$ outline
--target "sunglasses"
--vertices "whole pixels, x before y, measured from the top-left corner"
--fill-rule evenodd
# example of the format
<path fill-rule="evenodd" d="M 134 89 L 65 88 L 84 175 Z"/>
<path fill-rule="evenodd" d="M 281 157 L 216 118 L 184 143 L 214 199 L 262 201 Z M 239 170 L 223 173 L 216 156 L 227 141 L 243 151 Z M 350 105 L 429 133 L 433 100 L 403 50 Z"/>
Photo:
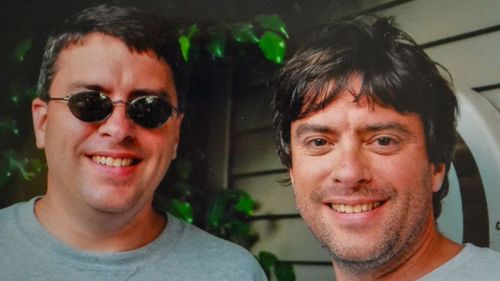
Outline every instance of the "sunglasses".
<path fill-rule="evenodd" d="M 106 120 L 111 115 L 115 105 L 121 103 L 126 105 L 127 116 L 139 125 L 145 128 L 158 128 L 164 125 L 173 113 L 179 110 L 160 97 L 151 95 L 141 96 L 130 101 L 122 101 L 124 100 L 113 101 L 106 95 L 97 91 L 84 91 L 75 93 L 63 98 L 55 98 L 49 97 L 47 101 L 54 100 L 59 100 L 66 101 L 73 115 L 80 120 L 85 122 L 94 123 Z"/>

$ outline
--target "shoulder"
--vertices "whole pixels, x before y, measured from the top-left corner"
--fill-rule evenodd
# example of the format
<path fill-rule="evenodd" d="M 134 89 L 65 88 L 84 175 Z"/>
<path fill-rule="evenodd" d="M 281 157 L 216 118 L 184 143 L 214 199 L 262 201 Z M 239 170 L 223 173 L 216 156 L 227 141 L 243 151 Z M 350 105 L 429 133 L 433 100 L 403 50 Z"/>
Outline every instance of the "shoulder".
<path fill-rule="evenodd" d="M 241 257 L 245 258 L 250 256 L 253 257 L 247 250 L 240 246 L 215 236 L 193 225 L 188 224 L 169 215 L 169 222 L 166 228 L 170 227 L 169 232 L 170 235 L 175 236 L 176 240 L 176 247 L 187 247 L 196 249 L 196 256 L 202 253 L 216 255 L 231 256 L 234 258 Z"/>
<path fill-rule="evenodd" d="M 1 209 L 0 210 L 0 225 L 2 226 L 0 229 L 0 233 L 4 233 L 9 230 L 11 230 L 16 224 L 17 226 L 17 219 L 19 211 L 25 208 L 26 208 L 28 203 L 24 202 L 20 203 L 17 203 L 8 207 Z"/>
<path fill-rule="evenodd" d="M 478 247 L 471 244 L 465 244 L 465 246 L 460 253 L 438 268 L 420 280 L 482 280 L 486 281 L 493 280 L 498 280 L 498 268 L 500 268 L 500 252 L 487 248 Z"/>
<path fill-rule="evenodd" d="M 214 272 L 209 274 L 223 275 L 227 274 L 233 278 L 243 278 L 230 280 L 265 280 L 263 272 L 255 257 L 245 249 L 240 246 L 212 235 L 194 226 L 179 220 L 169 215 L 166 235 L 172 247 L 169 247 L 172 255 L 179 261 L 184 261 L 188 264 L 196 263 L 199 268 L 203 268 L 206 274 L 212 268 Z M 249 276 L 255 276 L 249 279 L 244 279 Z"/>
<path fill-rule="evenodd" d="M 463 258 L 468 260 L 471 262 L 476 263 L 487 264 L 491 263 L 500 266 L 500 252 L 494 250 L 489 248 L 475 246 L 475 245 L 467 243 L 462 251 L 459 255 L 462 254 Z"/>

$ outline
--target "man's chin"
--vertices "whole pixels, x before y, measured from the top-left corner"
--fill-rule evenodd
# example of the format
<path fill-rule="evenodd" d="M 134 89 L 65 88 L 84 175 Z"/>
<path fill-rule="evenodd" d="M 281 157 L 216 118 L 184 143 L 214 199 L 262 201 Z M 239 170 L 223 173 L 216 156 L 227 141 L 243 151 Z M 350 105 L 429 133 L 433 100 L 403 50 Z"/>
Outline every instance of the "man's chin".
<path fill-rule="evenodd" d="M 87 200 L 87 204 L 97 213 L 108 214 L 110 215 L 123 213 L 127 212 L 133 208 L 138 203 L 134 203 L 134 200 L 125 200 L 124 198 L 120 198 L 115 196 L 109 196 L 111 197 L 105 196 L 107 197 L 94 198 Z"/>

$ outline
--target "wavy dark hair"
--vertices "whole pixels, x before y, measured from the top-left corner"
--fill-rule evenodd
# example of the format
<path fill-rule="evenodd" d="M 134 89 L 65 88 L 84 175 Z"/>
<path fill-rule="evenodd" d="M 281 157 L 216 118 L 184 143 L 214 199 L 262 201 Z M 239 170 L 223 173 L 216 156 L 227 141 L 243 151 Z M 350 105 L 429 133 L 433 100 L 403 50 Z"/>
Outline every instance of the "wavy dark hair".
<path fill-rule="evenodd" d="M 132 51 L 139 52 L 153 51 L 158 57 L 166 61 L 172 70 L 179 101 L 179 108 L 183 108 L 187 87 L 187 71 L 177 41 L 178 32 L 175 27 L 156 15 L 133 7 L 121 7 L 105 4 L 85 9 L 71 16 L 50 33 L 44 50 L 37 88 L 39 98 L 46 101 L 49 96 L 49 90 L 56 72 L 56 62 L 61 52 L 70 45 L 79 43 L 87 35 L 91 33 L 102 33 L 119 39 L 127 45 Z"/>
<path fill-rule="evenodd" d="M 396 26 L 393 19 L 371 15 L 331 23 L 314 32 L 311 39 L 285 64 L 277 83 L 277 90 L 273 102 L 275 139 L 277 151 L 282 163 L 288 167 L 292 167 L 290 144 L 291 123 L 325 107 L 338 97 L 340 93 L 348 88 L 352 77 L 357 76 L 362 79 L 361 89 L 354 99 L 365 97 L 371 102 L 392 108 L 401 113 L 415 113 L 421 118 L 424 127 L 427 153 L 431 163 L 440 164 L 444 163 L 448 172 L 450 167 L 456 142 L 456 117 L 458 110 L 456 97 L 450 82 L 441 73 L 449 75 L 446 69 L 430 59 L 411 37 Z M 441 201 L 448 194 L 449 184 L 446 177 L 441 189 L 433 194 L 434 219 L 440 215 L 442 207 Z"/>

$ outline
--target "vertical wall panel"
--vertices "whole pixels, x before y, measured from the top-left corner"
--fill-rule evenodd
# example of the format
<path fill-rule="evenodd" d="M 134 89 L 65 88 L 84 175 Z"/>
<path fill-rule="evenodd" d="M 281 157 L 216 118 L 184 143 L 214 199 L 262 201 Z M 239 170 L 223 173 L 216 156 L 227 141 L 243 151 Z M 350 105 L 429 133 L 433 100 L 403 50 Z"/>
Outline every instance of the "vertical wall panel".
<path fill-rule="evenodd" d="M 260 241 L 251 249 L 255 253 L 264 250 L 270 251 L 278 255 L 280 259 L 289 260 L 320 261 L 329 262 L 330 258 L 327 252 L 320 245 L 301 219 L 295 219 L 267 220 L 260 220 L 253 222 L 253 226 L 258 232 L 260 236 Z"/>
<path fill-rule="evenodd" d="M 493 26 L 500 24 L 500 1 L 496 0 L 483 0 L 479 1 L 461 0 L 414 0 L 383 11 L 381 14 L 388 15 L 394 15 L 401 28 L 411 35 L 420 44 L 461 34 Z"/>
<path fill-rule="evenodd" d="M 280 173 L 276 174 L 239 178 L 234 180 L 233 184 L 234 188 L 242 189 L 250 194 L 259 204 L 259 208 L 256 213 L 256 215 L 266 215 L 289 214 L 297 213 L 293 193 L 292 187 L 282 185 L 279 181 L 287 177 L 287 173 Z"/>

